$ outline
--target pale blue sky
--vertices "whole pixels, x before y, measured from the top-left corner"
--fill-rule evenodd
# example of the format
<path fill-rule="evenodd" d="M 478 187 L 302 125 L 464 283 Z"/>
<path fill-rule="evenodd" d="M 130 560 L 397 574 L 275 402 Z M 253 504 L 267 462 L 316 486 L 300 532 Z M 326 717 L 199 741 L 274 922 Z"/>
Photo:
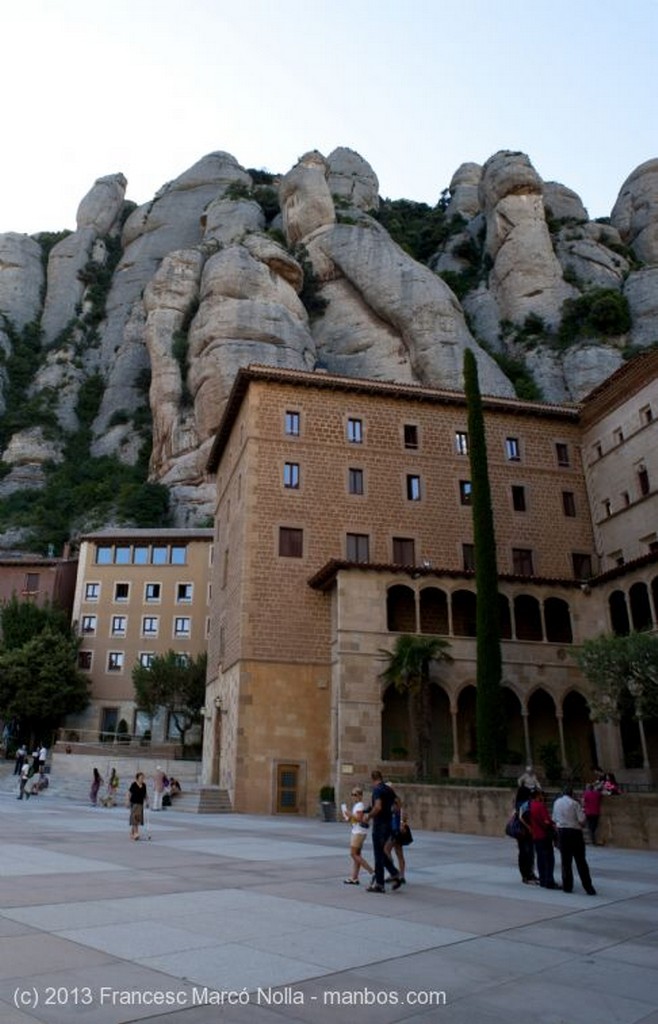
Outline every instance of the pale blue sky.
<path fill-rule="evenodd" d="M 0 0 L 3 89 L 0 177 L 0 232 L 73 229 L 77 205 L 97 177 L 121 170 L 128 179 L 127 197 L 140 204 L 209 151 L 226 150 L 245 166 L 285 172 L 310 148 L 326 153 L 341 144 L 359 151 L 378 174 L 381 195 L 435 203 L 461 162 L 482 162 L 499 149 L 522 150 L 545 180 L 558 180 L 579 193 L 592 217 L 608 215 L 625 178 L 642 162 L 657 157 L 655 54 L 658 50 L 658 0 L 338 0 L 58 0 Z"/>

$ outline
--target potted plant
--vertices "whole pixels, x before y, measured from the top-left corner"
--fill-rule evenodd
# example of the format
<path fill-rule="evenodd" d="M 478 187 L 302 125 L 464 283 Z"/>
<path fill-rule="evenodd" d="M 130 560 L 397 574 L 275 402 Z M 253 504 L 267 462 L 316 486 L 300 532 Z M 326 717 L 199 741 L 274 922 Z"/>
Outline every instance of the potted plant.
<path fill-rule="evenodd" d="M 322 817 L 324 821 L 336 821 L 336 816 L 335 793 L 334 787 L 329 785 L 323 785 L 320 790 L 320 798 Z"/>

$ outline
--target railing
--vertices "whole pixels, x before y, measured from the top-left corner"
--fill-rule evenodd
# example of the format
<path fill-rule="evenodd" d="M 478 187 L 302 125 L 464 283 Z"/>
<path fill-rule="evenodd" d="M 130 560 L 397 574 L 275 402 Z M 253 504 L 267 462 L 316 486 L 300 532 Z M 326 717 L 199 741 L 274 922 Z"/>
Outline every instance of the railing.
<path fill-rule="evenodd" d="M 183 748 L 179 740 L 167 739 L 152 739 L 148 733 L 139 734 L 100 730 L 61 728 L 54 735 L 54 742 L 58 750 L 68 753 L 81 753 L 111 750 L 113 756 L 136 756 L 155 755 L 174 760 L 201 760 L 201 749 L 198 740 L 189 743 Z"/>

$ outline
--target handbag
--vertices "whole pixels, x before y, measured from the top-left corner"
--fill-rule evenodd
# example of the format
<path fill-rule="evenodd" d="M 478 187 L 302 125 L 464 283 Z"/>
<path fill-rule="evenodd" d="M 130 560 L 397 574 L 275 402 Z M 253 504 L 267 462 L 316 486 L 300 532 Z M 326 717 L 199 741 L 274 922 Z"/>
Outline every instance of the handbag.
<path fill-rule="evenodd" d="M 523 838 L 526 834 L 526 828 L 522 822 L 517 811 L 515 810 L 507 822 L 505 829 L 505 834 L 511 838 L 517 840 Z"/>
<path fill-rule="evenodd" d="M 398 833 L 397 840 L 400 846 L 407 846 L 412 844 L 414 840 L 410 826 L 407 824 L 402 824 Z"/>

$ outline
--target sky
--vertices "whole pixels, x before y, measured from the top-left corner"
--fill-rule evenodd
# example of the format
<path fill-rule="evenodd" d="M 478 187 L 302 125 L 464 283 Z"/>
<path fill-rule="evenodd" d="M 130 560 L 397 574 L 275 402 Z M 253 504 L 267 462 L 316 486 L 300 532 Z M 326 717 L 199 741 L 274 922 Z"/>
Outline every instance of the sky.
<path fill-rule="evenodd" d="M 609 215 L 623 182 L 638 165 L 658 156 L 655 61 L 658 44 L 658 0 L 339 0 L 70 0 L 0 0 L 0 67 L 3 79 L 0 233 L 74 230 L 77 207 L 98 177 L 122 171 L 128 181 L 126 198 L 140 204 L 149 201 L 160 187 L 212 151 L 227 150 L 244 166 L 285 174 L 311 148 L 328 155 L 337 146 L 351 147 L 368 161 L 379 178 L 381 196 L 435 204 L 462 162 L 483 163 L 499 149 L 522 150 L 544 180 L 561 182 L 578 193 L 592 218 Z"/>

